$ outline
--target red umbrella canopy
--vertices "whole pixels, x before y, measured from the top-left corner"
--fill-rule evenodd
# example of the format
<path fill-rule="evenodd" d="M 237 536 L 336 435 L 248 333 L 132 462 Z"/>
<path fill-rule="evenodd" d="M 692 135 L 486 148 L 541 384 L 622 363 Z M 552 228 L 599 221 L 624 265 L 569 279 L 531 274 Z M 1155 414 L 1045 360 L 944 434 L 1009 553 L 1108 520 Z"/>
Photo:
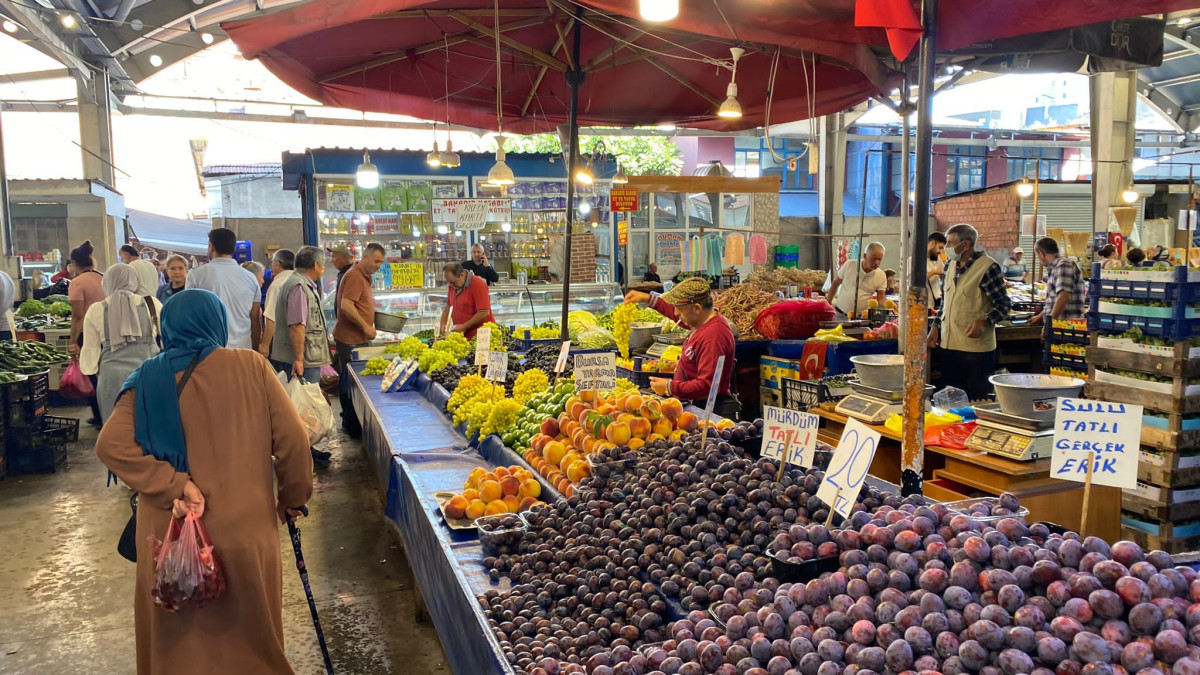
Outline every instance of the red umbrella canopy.
<path fill-rule="evenodd" d="M 629 126 L 666 123 L 730 131 L 802 119 L 839 111 L 889 90 L 896 78 L 864 46 L 786 36 L 763 27 L 735 36 L 727 26 L 704 35 L 557 0 L 501 0 L 499 9 L 503 124 L 505 131 L 529 133 L 551 130 L 568 121 L 570 92 L 565 77 L 571 67 L 572 30 L 582 28 L 580 61 L 586 76 L 580 90 L 579 123 L 584 126 Z M 272 72 L 304 95 L 332 106 L 405 115 L 478 128 L 497 129 L 495 14 L 490 3 L 467 0 L 368 0 L 350 3 L 339 0 L 315 0 L 263 16 L 222 25 L 246 57 L 259 59 Z M 737 94 L 744 116 L 730 120 L 715 116 L 731 83 L 732 46 L 746 49 L 736 71 Z"/>

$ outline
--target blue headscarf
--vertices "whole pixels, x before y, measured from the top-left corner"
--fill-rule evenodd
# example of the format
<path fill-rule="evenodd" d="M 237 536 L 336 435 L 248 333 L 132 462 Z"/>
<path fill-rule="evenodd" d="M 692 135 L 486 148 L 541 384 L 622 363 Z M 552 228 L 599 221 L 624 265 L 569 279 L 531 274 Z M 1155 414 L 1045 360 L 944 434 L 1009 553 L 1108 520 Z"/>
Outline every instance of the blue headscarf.
<path fill-rule="evenodd" d="M 175 293 L 164 305 L 161 314 L 161 332 L 165 350 L 144 362 L 125 382 L 122 392 L 135 388 L 135 437 L 145 453 L 170 463 L 179 472 L 188 473 L 187 453 L 176 389 L 175 374 L 186 370 L 193 360 L 201 361 L 217 348 L 226 346 L 228 336 L 227 314 L 223 301 L 212 292 L 200 289 L 189 289 Z"/>

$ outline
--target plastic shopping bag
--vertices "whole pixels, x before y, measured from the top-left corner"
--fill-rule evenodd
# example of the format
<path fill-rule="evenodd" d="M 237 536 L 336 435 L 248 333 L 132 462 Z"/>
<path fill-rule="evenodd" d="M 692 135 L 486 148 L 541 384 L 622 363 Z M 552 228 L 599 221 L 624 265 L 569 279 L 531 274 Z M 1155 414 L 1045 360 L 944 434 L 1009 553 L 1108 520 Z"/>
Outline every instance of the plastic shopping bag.
<path fill-rule="evenodd" d="M 321 390 L 319 383 L 310 383 L 304 382 L 299 378 L 294 377 L 285 383 L 285 390 L 300 416 L 309 437 L 310 445 L 314 445 L 330 431 L 333 425 L 333 413 Z M 288 376 L 284 373 L 280 373 L 279 376 L 282 381 Z"/>
<path fill-rule="evenodd" d="M 59 387 L 59 394 L 65 398 L 77 399 L 82 398 L 90 398 L 95 396 L 95 390 L 89 377 L 81 372 L 78 360 L 72 360 L 63 374 Z"/>
<path fill-rule="evenodd" d="M 163 541 L 150 537 L 155 561 L 154 582 L 151 591 L 157 605 L 171 612 L 200 608 L 223 595 L 227 586 L 225 575 L 210 539 L 199 519 L 191 511 L 183 518 L 172 518 Z"/>

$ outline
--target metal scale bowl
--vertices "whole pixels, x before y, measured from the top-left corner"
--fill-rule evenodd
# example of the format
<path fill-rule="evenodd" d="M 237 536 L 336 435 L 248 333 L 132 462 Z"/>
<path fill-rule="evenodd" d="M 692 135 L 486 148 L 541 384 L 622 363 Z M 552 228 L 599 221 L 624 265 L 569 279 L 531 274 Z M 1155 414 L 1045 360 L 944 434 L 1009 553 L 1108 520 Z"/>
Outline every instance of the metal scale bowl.
<path fill-rule="evenodd" d="M 878 354 L 851 357 L 858 379 L 850 381 L 849 386 L 856 392 L 844 398 L 835 409 L 837 413 L 876 425 L 884 423 L 890 415 L 903 413 L 903 378 L 904 356 Z M 927 400 L 934 390 L 933 386 L 927 385 L 922 397 Z"/>
<path fill-rule="evenodd" d="M 1085 384 L 1082 379 L 1059 376 L 1028 374 L 992 375 L 989 380 L 996 389 L 997 402 L 974 406 L 979 424 L 965 442 L 967 448 L 1000 456 L 1017 461 L 1030 461 L 1050 457 L 1053 444 L 1053 427 L 1056 411 L 1057 397 L 1077 397 Z"/>

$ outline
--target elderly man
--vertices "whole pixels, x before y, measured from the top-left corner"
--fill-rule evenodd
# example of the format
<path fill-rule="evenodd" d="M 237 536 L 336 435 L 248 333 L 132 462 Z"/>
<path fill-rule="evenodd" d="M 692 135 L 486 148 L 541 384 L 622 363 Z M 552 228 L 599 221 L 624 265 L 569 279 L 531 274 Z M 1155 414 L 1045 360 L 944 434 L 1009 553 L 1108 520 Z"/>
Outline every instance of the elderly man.
<path fill-rule="evenodd" d="M 1052 238 L 1047 237 L 1039 240 L 1035 246 L 1035 252 L 1039 261 L 1046 271 L 1046 296 L 1043 310 L 1031 319 L 1030 324 L 1043 323 L 1046 327 L 1043 333 L 1048 336 L 1053 319 L 1068 318 L 1078 318 L 1084 316 L 1084 288 L 1079 267 L 1076 263 L 1059 255 L 1058 242 Z"/>
<path fill-rule="evenodd" d="M 270 359 L 277 370 L 288 373 L 290 377 L 300 377 L 310 383 L 319 383 L 321 366 L 331 363 L 327 326 L 321 305 L 320 280 L 324 271 L 324 252 L 317 247 L 305 246 L 298 251 L 294 259 L 294 272 L 280 284 L 273 284 L 272 289 L 278 287 L 278 300 L 273 318 L 274 334 L 271 344 Z M 329 464 L 330 453 L 311 448 L 314 464 L 318 468 L 326 468 Z"/>
<path fill-rule="evenodd" d="M 937 316 L 932 319 L 928 342 L 942 373 L 942 384 L 963 389 L 972 401 L 990 397 L 989 377 L 994 371 L 996 346 L 995 325 L 1007 318 L 1011 305 L 1001 267 L 994 259 L 975 249 L 978 238 L 977 231 L 967 223 L 953 225 L 946 233 L 947 242 L 945 253 L 952 270 L 947 270 L 942 307 Z"/>
<path fill-rule="evenodd" d="M 1026 280 L 1028 271 L 1028 267 L 1023 261 L 1023 250 L 1021 246 L 1017 246 L 1012 249 L 1009 257 L 1005 260 L 1003 269 L 1006 280 L 1017 282 L 1022 282 Z"/>
<path fill-rule="evenodd" d="M 492 266 L 490 266 L 485 249 L 481 243 L 475 243 L 471 250 L 471 260 L 462 263 L 462 267 L 485 281 L 488 286 L 498 282 L 499 278 L 498 274 Z"/>
<path fill-rule="evenodd" d="M 263 336 L 259 345 L 259 351 L 265 356 L 270 358 L 276 325 L 275 322 L 277 305 L 279 296 L 279 290 L 293 273 L 296 254 L 288 249 L 279 249 L 273 255 L 270 268 L 272 272 L 272 280 L 266 291 L 263 313 L 265 319 Z"/>
<path fill-rule="evenodd" d="M 468 339 L 475 337 L 478 327 L 486 323 L 495 322 L 491 311 L 490 296 L 486 283 L 456 261 L 443 265 L 444 278 L 449 288 L 447 301 L 440 318 L 439 331 L 462 333 Z"/>
<path fill-rule="evenodd" d="M 649 263 L 647 270 L 643 277 L 643 282 L 657 283 L 661 283 L 661 279 L 657 272 L 657 263 Z"/>
<path fill-rule="evenodd" d="M 861 260 L 847 260 L 837 272 L 826 295 L 826 299 L 835 307 L 839 319 L 856 318 L 863 312 L 869 309 L 869 302 L 873 296 L 877 299 L 878 307 L 885 305 L 887 284 L 885 272 L 880 268 L 885 252 L 884 246 L 878 242 L 871 242 L 866 248 Z"/>

